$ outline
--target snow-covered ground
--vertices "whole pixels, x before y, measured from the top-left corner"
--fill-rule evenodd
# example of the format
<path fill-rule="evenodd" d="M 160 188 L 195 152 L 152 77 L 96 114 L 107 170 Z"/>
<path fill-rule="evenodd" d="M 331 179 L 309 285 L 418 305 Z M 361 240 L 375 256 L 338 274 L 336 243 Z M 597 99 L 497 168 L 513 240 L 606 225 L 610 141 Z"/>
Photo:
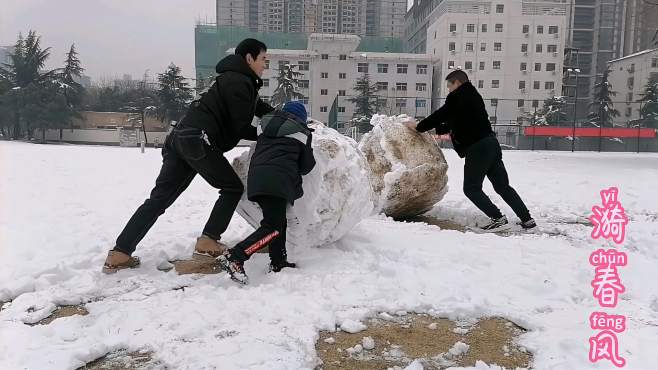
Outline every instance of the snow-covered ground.
<path fill-rule="evenodd" d="M 626 291 L 616 309 L 605 311 L 628 316 L 627 331 L 619 335 L 621 356 L 627 359 L 627 369 L 658 369 L 658 195 L 658 154 L 503 152 L 511 180 L 543 228 L 555 236 L 535 234 L 504 236 L 463 233 L 418 223 L 401 223 L 379 216 L 362 221 L 341 241 L 319 248 L 300 248 L 289 251 L 290 259 L 299 263 L 300 269 L 267 275 L 267 255 L 258 255 L 246 265 L 252 284 L 239 288 L 224 275 L 194 276 L 160 272 L 155 268 L 166 260 L 189 256 L 217 194 L 199 178 L 159 220 L 136 251 L 144 263 L 139 269 L 106 276 L 99 273 L 106 253 L 132 212 L 149 194 L 161 162 L 159 151 L 101 147 L 38 145 L 0 141 L 0 301 L 14 300 L 0 312 L 0 369 L 72 369 L 115 349 L 151 349 L 158 360 L 174 369 L 312 369 L 317 358 L 313 348 L 318 332 L 350 320 L 358 321 L 383 311 L 427 312 L 455 319 L 493 315 L 506 317 L 531 330 L 520 338 L 523 345 L 535 353 L 535 369 L 566 369 L 613 368 L 608 361 L 593 365 L 588 362 L 589 314 L 600 309 L 590 286 L 595 271 L 588 263 L 589 252 L 607 244 L 590 239 L 591 228 L 576 222 L 600 202 L 599 191 L 612 185 L 620 188 L 620 199 L 630 219 L 624 246 L 630 264 L 619 269 Z M 446 151 L 450 191 L 431 214 L 469 224 L 483 219 L 461 192 L 462 161 L 451 151 Z M 85 303 L 90 315 L 58 319 L 49 325 L 25 326 L 49 315 L 56 305 Z M 225 240 L 233 244 L 252 230 L 236 215 Z"/>

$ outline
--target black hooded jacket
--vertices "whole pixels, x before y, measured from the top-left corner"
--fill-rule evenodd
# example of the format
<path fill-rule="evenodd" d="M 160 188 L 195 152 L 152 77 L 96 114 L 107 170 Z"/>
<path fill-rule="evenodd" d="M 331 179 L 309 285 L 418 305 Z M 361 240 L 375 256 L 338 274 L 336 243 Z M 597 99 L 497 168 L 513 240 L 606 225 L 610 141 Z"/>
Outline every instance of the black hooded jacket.
<path fill-rule="evenodd" d="M 449 133 L 454 147 L 460 157 L 465 157 L 467 148 L 476 142 L 486 137 L 494 135 L 485 106 L 483 99 L 479 93 L 468 80 L 448 95 L 444 104 L 437 110 L 429 116 L 419 122 L 416 129 L 420 132 L 424 132 L 435 128 L 438 135 Z"/>
<path fill-rule="evenodd" d="M 253 200 L 260 196 L 272 196 L 286 199 L 291 204 L 303 196 L 302 177 L 310 172 L 316 164 L 311 146 L 312 138 L 312 130 L 291 114 L 277 110 L 264 116 L 260 123 L 260 134 L 250 163 L 247 182 L 247 191 L 248 199 Z"/>
<path fill-rule="evenodd" d="M 258 96 L 258 91 L 262 86 L 263 82 L 249 66 L 241 55 L 230 55 L 221 60 L 216 67 L 217 76 L 215 81 L 208 91 L 202 94 L 200 98 L 192 102 L 185 116 L 180 123 L 184 126 L 202 129 L 208 134 L 210 142 L 214 148 L 225 152 L 234 148 L 241 139 L 257 140 L 256 128 L 251 125 L 254 116 L 260 117 L 274 110 L 269 104 L 262 102 Z"/>

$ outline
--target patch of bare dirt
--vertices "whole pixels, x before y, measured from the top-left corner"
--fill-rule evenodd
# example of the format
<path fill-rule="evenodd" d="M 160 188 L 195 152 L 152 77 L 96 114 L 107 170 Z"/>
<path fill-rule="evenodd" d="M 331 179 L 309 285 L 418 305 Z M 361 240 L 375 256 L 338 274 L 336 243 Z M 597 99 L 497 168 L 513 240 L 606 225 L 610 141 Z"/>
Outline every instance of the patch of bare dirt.
<path fill-rule="evenodd" d="M 369 320 L 366 324 L 368 328 L 362 332 L 351 334 L 339 330 L 335 332 L 321 332 L 316 345 L 316 350 L 322 362 L 316 370 L 351 370 L 355 369 L 376 370 L 399 367 L 403 368 L 415 360 L 420 360 L 425 369 L 443 369 L 453 366 L 474 366 L 476 361 L 481 360 L 488 364 L 495 364 L 509 368 L 530 368 L 533 355 L 517 344 L 516 339 L 526 331 L 508 320 L 500 318 L 484 318 L 474 324 L 468 323 L 456 323 L 447 319 L 437 318 L 421 314 L 412 314 L 401 317 L 389 316 Z"/>
<path fill-rule="evenodd" d="M 107 354 L 77 369 L 78 370 L 141 370 L 162 369 L 166 369 L 168 368 L 158 361 L 153 359 L 153 352 L 147 351 L 148 350 L 129 352 L 126 350 L 119 350 Z"/>

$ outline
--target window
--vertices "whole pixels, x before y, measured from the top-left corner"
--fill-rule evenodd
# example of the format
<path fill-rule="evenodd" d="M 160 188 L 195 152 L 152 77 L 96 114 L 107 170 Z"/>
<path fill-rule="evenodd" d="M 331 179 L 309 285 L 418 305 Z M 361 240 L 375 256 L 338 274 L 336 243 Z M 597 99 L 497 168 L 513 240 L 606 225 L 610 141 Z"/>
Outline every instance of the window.
<path fill-rule="evenodd" d="M 537 90 L 540 89 L 540 81 L 534 81 L 533 84 L 533 89 Z"/>
<path fill-rule="evenodd" d="M 494 88 L 499 88 L 500 84 L 500 81 L 498 80 L 492 80 L 491 87 Z"/>
<path fill-rule="evenodd" d="M 326 89 L 321 89 L 321 95 L 328 95 L 328 90 Z"/>
<path fill-rule="evenodd" d="M 388 73 L 388 64 L 379 64 L 377 65 L 378 71 L 378 73 Z"/>
<path fill-rule="evenodd" d="M 396 107 L 402 108 L 406 107 L 407 99 L 405 98 L 397 98 L 396 101 Z"/>
<path fill-rule="evenodd" d="M 630 117 L 632 114 L 632 109 L 631 107 L 627 107 L 625 111 L 625 115 L 626 117 Z"/>
<path fill-rule="evenodd" d="M 485 62 L 479 62 L 479 70 L 484 70 L 485 68 Z"/>
<path fill-rule="evenodd" d="M 346 110 L 344 106 L 338 106 L 337 108 L 337 112 L 341 113 L 345 113 Z"/>
<path fill-rule="evenodd" d="M 328 54 L 321 54 L 321 59 L 324 60 L 328 60 Z"/>
<path fill-rule="evenodd" d="M 325 113 L 328 111 L 328 107 L 326 106 L 321 106 L 320 108 L 320 112 Z"/>
<path fill-rule="evenodd" d="M 627 82 L 627 86 L 629 89 L 633 89 L 634 87 L 634 77 L 629 77 L 631 78 L 628 78 Z"/>
<path fill-rule="evenodd" d="M 522 29 L 522 33 L 526 34 L 529 33 L 529 25 L 523 25 Z"/>
<path fill-rule="evenodd" d="M 558 26 L 549 26 L 548 33 L 551 34 L 557 34 L 558 32 Z"/>
<path fill-rule="evenodd" d="M 652 62 L 651 67 L 654 68 L 658 68 L 658 58 L 652 58 Z"/>
<path fill-rule="evenodd" d="M 455 64 L 455 62 L 453 61 L 448 61 L 448 69 L 450 69 L 454 68 Z"/>
<path fill-rule="evenodd" d="M 537 71 L 541 71 L 541 63 L 535 63 L 535 65 L 534 70 Z"/>
<path fill-rule="evenodd" d="M 270 61 L 268 60 L 266 60 L 265 67 L 265 69 L 269 69 L 270 67 Z"/>
<path fill-rule="evenodd" d="M 526 53 L 528 52 L 528 44 L 522 44 L 521 47 L 521 52 Z"/>
<path fill-rule="evenodd" d="M 481 43 L 480 48 L 480 49 L 482 52 L 486 51 L 486 43 Z"/>
<path fill-rule="evenodd" d="M 299 61 L 298 63 L 299 67 L 299 71 L 309 71 L 309 62 L 307 61 Z"/>
<path fill-rule="evenodd" d="M 556 64 L 554 63 L 547 63 L 546 67 L 546 71 L 555 71 L 556 69 Z"/>
<path fill-rule="evenodd" d="M 473 52 L 474 51 L 474 47 L 473 43 L 466 43 L 465 51 L 469 52 Z"/>
<path fill-rule="evenodd" d="M 551 81 L 547 81 L 546 83 L 545 81 L 545 89 L 548 90 L 554 90 L 555 88 L 555 82 Z"/>
<path fill-rule="evenodd" d="M 328 72 L 321 72 L 321 78 L 324 79 L 328 79 Z"/>
<path fill-rule="evenodd" d="M 455 51 L 456 49 L 456 43 L 454 42 L 450 42 L 449 45 L 449 51 Z"/>
<path fill-rule="evenodd" d="M 339 79 L 346 79 L 346 73 L 339 73 Z"/>
<path fill-rule="evenodd" d="M 344 90 L 338 90 L 338 96 L 344 96 L 346 95 L 346 91 Z"/>
<path fill-rule="evenodd" d="M 490 103 L 492 107 L 496 107 L 498 104 L 498 99 L 494 98 L 492 98 Z"/>
<path fill-rule="evenodd" d="M 457 25 L 453 23 L 451 24 L 450 24 L 449 28 L 449 32 L 456 32 L 457 30 Z"/>
<path fill-rule="evenodd" d="M 495 27 L 495 32 L 503 32 L 503 24 L 496 24 Z"/>
<path fill-rule="evenodd" d="M 268 83 L 270 82 L 269 79 L 262 79 L 263 85 L 263 87 L 269 87 L 270 84 Z"/>
<path fill-rule="evenodd" d="M 518 99 L 517 104 L 517 106 L 521 108 L 524 107 L 525 103 L 524 99 Z"/>
<path fill-rule="evenodd" d="M 422 99 L 417 99 L 416 102 L 416 108 L 425 108 L 426 106 L 426 100 Z"/>
<path fill-rule="evenodd" d="M 556 53 L 557 51 L 557 45 L 547 45 L 547 52 L 552 53 Z"/>
<path fill-rule="evenodd" d="M 543 49 L 542 44 L 537 44 L 536 47 L 536 53 L 541 53 Z"/>
<path fill-rule="evenodd" d="M 378 90 L 388 90 L 388 82 L 377 82 L 376 85 Z"/>
<path fill-rule="evenodd" d="M 501 62 L 499 61 L 493 61 L 493 69 L 497 70 L 501 69 Z"/>
<path fill-rule="evenodd" d="M 494 51 L 502 51 L 502 43 L 498 42 L 495 42 L 494 45 Z"/>
<path fill-rule="evenodd" d="M 526 81 L 519 81 L 519 89 L 525 89 L 526 87 Z"/>
<path fill-rule="evenodd" d="M 422 92 L 427 90 L 427 84 L 425 83 L 416 83 L 416 91 Z"/>
<path fill-rule="evenodd" d="M 527 63 L 520 63 L 520 71 L 527 71 Z"/>
<path fill-rule="evenodd" d="M 400 74 L 406 74 L 408 69 L 408 65 L 406 64 L 397 64 L 397 73 Z"/>
<path fill-rule="evenodd" d="M 475 24 L 467 24 L 467 32 L 471 33 L 475 32 Z"/>
<path fill-rule="evenodd" d="M 299 100 L 303 103 L 302 104 L 308 105 L 309 103 L 309 98 L 305 97 L 304 97 Z"/>
<path fill-rule="evenodd" d="M 309 88 L 309 80 L 299 80 L 299 87 L 302 88 Z"/>
<path fill-rule="evenodd" d="M 503 13 L 504 11 L 504 5 L 502 4 L 497 4 L 496 7 L 496 13 Z"/>
<path fill-rule="evenodd" d="M 478 88 L 482 89 L 483 87 L 484 89 L 484 80 L 479 80 L 478 83 Z"/>
<path fill-rule="evenodd" d="M 284 60 L 280 60 L 278 63 L 278 69 L 280 70 L 284 69 L 285 65 L 289 64 L 289 61 Z"/>
<path fill-rule="evenodd" d="M 396 90 L 399 91 L 407 91 L 407 83 L 396 83 Z"/>
<path fill-rule="evenodd" d="M 537 34 L 543 34 L 543 28 L 544 30 L 543 26 L 537 26 Z"/>
<path fill-rule="evenodd" d="M 537 100 L 533 100 L 532 105 L 532 107 L 537 108 L 539 105 L 539 101 Z"/>
<path fill-rule="evenodd" d="M 387 105 L 387 99 L 385 98 L 378 98 L 377 100 L 380 107 L 386 107 Z"/>
<path fill-rule="evenodd" d="M 627 102 L 632 102 L 633 98 L 633 93 L 631 92 L 630 91 L 627 95 Z"/>
<path fill-rule="evenodd" d="M 482 33 L 486 33 L 488 29 L 488 28 L 487 24 L 482 24 L 481 27 L 481 31 Z"/>
<path fill-rule="evenodd" d="M 358 63 L 357 67 L 357 71 L 361 73 L 368 73 L 368 63 Z"/>
<path fill-rule="evenodd" d="M 348 58 L 347 57 L 345 54 L 340 54 L 339 56 L 339 60 L 344 61 Z"/>
<path fill-rule="evenodd" d="M 465 64 L 465 69 L 468 70 L 472 70 L 473 68 L 472 62 L 470 61 L 466 61 Z"/>
<path fill-rule="evenodd" d="M 427 65 L 423 65 L 419 64 L 420 65 L 417 65 L 416 73 L 420 75 L 424 75 L 427 74 Z"/>

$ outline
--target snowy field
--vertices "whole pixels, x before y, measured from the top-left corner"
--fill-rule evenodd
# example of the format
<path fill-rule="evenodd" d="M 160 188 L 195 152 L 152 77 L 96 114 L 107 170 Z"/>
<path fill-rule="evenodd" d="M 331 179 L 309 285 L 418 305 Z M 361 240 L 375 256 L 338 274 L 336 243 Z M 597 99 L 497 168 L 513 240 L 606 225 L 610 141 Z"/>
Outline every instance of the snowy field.
<path fill-rule="evenodd" d="M 73 369 L 116 349 L 150 349 L 160 362 L 174 369 L 313 369 L 317 360 L 314 346 L 319 330 L 331 329 L 347 320 L 362 320 L 381 312 L 425 312 L 454 319 L 501 315 L 530 330 L 519 339 L 535 356 L 534 369 L 611 369 L 610 361 L 593 365 L 588 361 L 589 337 L 596 334 L 588 325 L 589 314 L 600 309 L 590 286 L 595 270 L 588 262 L 589 253 L 607 243 L 590 239 L 591 227 L 578 222 L 600 203 L 599 190 L 612 186 L 619 186 L 621 202 L 630 218 L 624 249 L 629 256 L 629 265 L 618 269 L 626 289 L 616 309 L 605 311 L 628 316 L 627 330 L 619 336 L 621 356 L 627 359 L 627 369 L 658 369 L 658 154 L 575 153 L 508 151 L 503 153 L 511 180 L 546 233 L 504 236 L 457 232 L 419 223 L 400 223 L 378 215 L 360 223 L 341 241 L 319 248 L 290 249 L 289 255 L 301 268 L 274 275 L 267 273 L 267 255 L 258 255 L 245 265 L 252 284 L 239 288 L 224 275 L 195 276 L 161 272 L 156 268 L 170 259 L 187 258 L 218 194 L 199 178 L 152 228 L 135 253 L 143 259 L 141 268 L 108 276 L 99 273 L 108 249 L 136 207 L 146 198 L 160 169 L 160 151 L 148 148 L 145 155 L 132 148 L 43 145 L 0 142 L 0 301 L 10 301 L 0 313 L 0 369 Z M 461 193 L 463 161 L 446 149 L 450 190 L 430 214 L 468 225 L 484 219 Z M 27 326 L 49 315 L 57 305 L 84 304 L 90 315 L 62 318 L 49 325 Z M 225 240 L 232 245 L 252 230 L 246 223 L 235 215 Z M 516 221 L 510 209 L 503 207 L 509 218 Z M 485 191 L 494 194 L 488 182 Z"/>

